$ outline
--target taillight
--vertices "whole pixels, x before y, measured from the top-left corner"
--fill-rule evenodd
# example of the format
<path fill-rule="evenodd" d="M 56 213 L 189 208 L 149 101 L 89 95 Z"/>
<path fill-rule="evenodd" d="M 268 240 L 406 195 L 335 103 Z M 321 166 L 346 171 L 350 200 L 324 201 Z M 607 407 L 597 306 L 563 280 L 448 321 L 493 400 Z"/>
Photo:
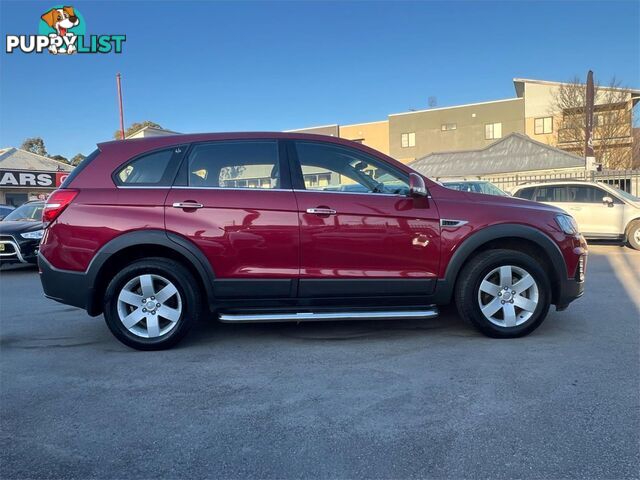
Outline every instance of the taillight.
<path fill-rule="evenodd" d="M 47 199 L 43 210 L 42 217 L 45 226 L 55 220 L 73 200 L 79 192 L 77 190 L 69 189 L 61 189 L 53 192 Z"/>

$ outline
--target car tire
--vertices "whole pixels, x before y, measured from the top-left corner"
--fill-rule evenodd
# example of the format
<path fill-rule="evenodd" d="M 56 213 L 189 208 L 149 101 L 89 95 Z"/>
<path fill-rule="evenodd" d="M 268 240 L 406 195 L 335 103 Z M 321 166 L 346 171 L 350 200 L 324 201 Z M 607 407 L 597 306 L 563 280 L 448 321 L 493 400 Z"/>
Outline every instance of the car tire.
<path fill-rule="evenodd" d="M 626 233 L 627 241 L 628 245 L 632 248 L 636 250 L 640 250 L 640 221 L 636 220 L 630 223 L 627 229 L 627 235 Z"/>
<path fill-rule="evenodd" d="M 460 272 L 455 290 L 456 305 L 460 316 L 486 335 L 495 338 L 513 338 L 527 335 L 536 329 L 544 320 L 549 310 L 551 298 L 551 288 L 548 275 L 537 260 L 522 252 L 504 249 L 496 249 L 482 252 L 470 259 Z"/>
<path fill-rule="evenodd" d="M 104 316 L 108 327 L 117 339 L 128 346 L 140 350 L 160 350 L 169 348 L 177 344 L 188 332 L 198 320 L 202 310 L 198 284 L 192 274 L 179 262 L 166 258 L 154 257 L 137 261 L 126 267 L 115 275 L 107 286 L 104 299 Z"/>

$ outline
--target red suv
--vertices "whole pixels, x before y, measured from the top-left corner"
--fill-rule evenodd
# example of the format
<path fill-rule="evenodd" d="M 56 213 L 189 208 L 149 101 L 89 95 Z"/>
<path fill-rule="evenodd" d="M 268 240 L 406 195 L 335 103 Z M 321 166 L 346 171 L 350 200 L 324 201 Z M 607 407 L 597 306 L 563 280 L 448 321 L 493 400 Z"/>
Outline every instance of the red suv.
<path fill-rule="evenodd" d="M 407 166 L 361 144 L 326 136 L 282 133 L 180 135 L 102 143 L 49 198 L 42 216 L 46 226 L 38 257 L 45 296 L 84 309 L 93 317 L 103 313 L 109 328 L 118 339 L 131 347 L 147 350 L 166 348 L 176 344 L 201 316 L 216 316 L 222 322 L 292 322 L 345 319 L 399 319 L 428 318 L 437 315 L 437 306 L 455 301 L 461 316 L 491 337 L 517 337 L 530 333 L 543 322 L 551 303 L 560 311 L 583 293 L 587 247 L 572 218 L 560 209 L 524 200 L 451 190 L 417 174 Z"/>

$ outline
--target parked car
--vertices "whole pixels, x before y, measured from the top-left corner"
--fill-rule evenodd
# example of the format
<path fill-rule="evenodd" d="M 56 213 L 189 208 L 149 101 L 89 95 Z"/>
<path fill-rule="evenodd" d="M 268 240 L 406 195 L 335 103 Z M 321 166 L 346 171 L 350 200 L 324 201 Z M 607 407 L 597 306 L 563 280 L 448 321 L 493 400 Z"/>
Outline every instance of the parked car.
<path fill-rule="evenodd" d="M 42 212 L 44 207 L 44 202 L 38 201 L 32 201 L 24 204 L 10 212 L 0 223 L 0 264 L 19 263 L 37 263 L 37 259 L 38 247 L 43 234 Z"/>
<path fill-rule="evenodd" d="M 1 204 L 0 205 L 0 221 L 15 209 L 15 207 L 11 205 Z"/>
<path fill-rule="evenodd" d="M 461 191 L 484 194 L 502 196 L 510 196 L 508 194 L 490 182 L 486 181 L 443 181 L 442 183 L 445 187 Z"/>
<path fill-rule="evenodd" d="M 517 197 L 544 203 L 564 209 L 574 217 L 583 235 L 589 239 L 613 240 L 625 242 L 636 250 L 640 250 L 640 198 L 606 184 L 597 182 L 561 181 L 520 186 L 512 194 Z"/>
<path fill-rule="evenodd" d="M 168 136 L 102 143 L 49 198 L 42 214 L 46 227 L 40 248 L 39 263 L 45 296 L 84 309 L 93 317 L 103 313 L 109 329 L 124 344 L 143 350 L 166 348 L 176 344 L 203 314 L 227 322 L 292 322 L 347 319 L 407 319 L 435 317 L 438 306 L 455 301 L 461 316 L 489 336 L 504 338 L 527 335 L 542 323 L 551 304 L 561 311 L 583 293 L 587 246 L 571 217 L 558 208 L 517 199 L 451 190 L 425 178 L 403 164 L 368 147 L 339 138 L 290 133 L 241 133 Z M 334 187 L 359 183 L 361 191 L 335 191 Z"/>

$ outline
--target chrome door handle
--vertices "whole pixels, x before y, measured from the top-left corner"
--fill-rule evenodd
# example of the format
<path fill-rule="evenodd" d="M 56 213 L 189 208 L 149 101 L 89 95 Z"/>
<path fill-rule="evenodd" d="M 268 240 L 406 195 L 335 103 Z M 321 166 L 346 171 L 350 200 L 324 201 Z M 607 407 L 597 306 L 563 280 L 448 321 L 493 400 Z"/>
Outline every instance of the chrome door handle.
<path fill-rule="evenodd" d="M 309 214 L 322 215 L 334 215 L 338 212 L 336 210 L 328 208 L 309 208 L 305 211 Z"/>
<path fill-rule="evenodd" d="M 174 208 L 187 209 L 197 209 L 205 207 L 203 206 L 205 205 L 199 203 L 193 202 L 176 202 L 172 204 L 173 209 Z"/>

